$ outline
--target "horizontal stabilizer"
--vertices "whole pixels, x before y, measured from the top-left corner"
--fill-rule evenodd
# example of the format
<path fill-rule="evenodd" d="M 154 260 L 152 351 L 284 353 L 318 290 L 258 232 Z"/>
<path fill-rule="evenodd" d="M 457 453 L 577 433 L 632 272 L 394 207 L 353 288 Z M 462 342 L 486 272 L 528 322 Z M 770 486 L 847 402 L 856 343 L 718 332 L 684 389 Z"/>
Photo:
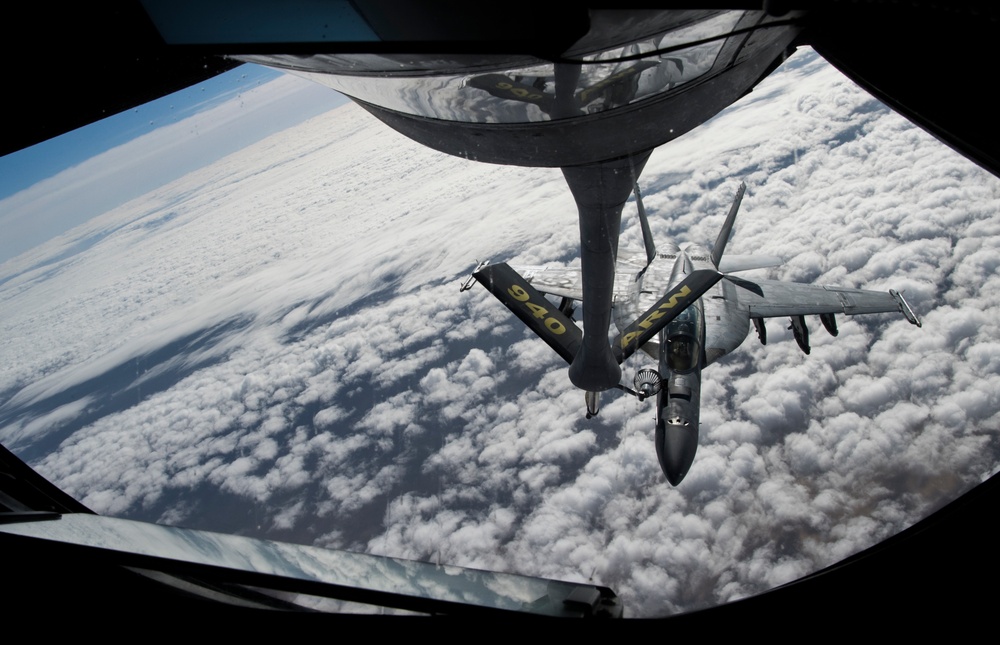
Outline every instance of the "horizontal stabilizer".
<path fill-rule="evenodd" d="M 488 265 L 474 273 L 474 277 L 537 335 L 541 338 L 568 363 L 572 363 L 582 343 L 582 332 L 579 327 L 506 263 Z"/>
<path fill-rule="evenodd" d="M 517 268 L 511 267 L 515 272 L 519 274 L 536 289 L 543 294 L 554 295 L 573 300 L 582 301 L 582 275 L 579 268 L 572 268 L 541 266 L 522 266 Z"/>
<path fill-rule="evenodd" d="M 764 297 L 762 288 L 758 285 L 751 281 L 728 275 L 724 277 L 731 283 L 749 291 L 761 297 Z"/>
<path fill-rule="evenodd" d="M 701 269 L 693 272 L 680 283 L 666 293 L 660 300 L 613 339 L 612 350 L 619 364 L 626 360 L 689 306 L 723 278 L 723 274 L 710 269 Z"/>
<path fill-rule="evenodd" d="M 731 273 L 756 269 L 771 268 L 780 266 L 785 262 L 782 258 L 777 256 L 763 255 L 729 255 L 721 259 L 718 266 L 719 271 L 727 274 Z"/>

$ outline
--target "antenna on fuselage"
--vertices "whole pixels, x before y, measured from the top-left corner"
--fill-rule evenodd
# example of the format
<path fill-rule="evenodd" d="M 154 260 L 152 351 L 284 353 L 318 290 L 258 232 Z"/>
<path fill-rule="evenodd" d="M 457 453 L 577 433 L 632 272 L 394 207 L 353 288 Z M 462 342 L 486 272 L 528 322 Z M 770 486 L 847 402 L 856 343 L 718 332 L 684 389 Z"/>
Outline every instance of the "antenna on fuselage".
<path fill-rule="evenodd" d="M 746 186 L 745 182 L 741 182 L 740 186 L 737 192 L 729 213 L 713 247 L 712 256 L 713 265 L 717 268 L 720 262 L 726 246 L 729 240 L 738 210 L 745 192 Z"/>

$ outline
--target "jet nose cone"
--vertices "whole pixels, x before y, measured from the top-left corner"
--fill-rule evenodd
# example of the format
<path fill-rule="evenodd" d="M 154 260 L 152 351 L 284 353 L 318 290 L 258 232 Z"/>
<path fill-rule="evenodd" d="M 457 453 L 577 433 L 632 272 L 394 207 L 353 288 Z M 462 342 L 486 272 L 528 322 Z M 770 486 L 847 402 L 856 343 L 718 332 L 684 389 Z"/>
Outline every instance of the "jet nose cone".
<path fill-rule="evenodd" d="M 697 427 L 692 425 L 688 420 L 677 417 L 658 420 L 656 432 L 656 444 L 657 454 L 661 468 L 670 484 L 676 486 L 682 481 L 688 472 L 693 462 L 698 442 L 698 434 Z"/>
<path fill-rule="evenodd" d="M 687 473 L 686 469 L 680 470 L 680 465 L 674 465 L 673 467 L 661 464 L 661 466 L 669 483 L 673 486 L 679 485 Z"/>

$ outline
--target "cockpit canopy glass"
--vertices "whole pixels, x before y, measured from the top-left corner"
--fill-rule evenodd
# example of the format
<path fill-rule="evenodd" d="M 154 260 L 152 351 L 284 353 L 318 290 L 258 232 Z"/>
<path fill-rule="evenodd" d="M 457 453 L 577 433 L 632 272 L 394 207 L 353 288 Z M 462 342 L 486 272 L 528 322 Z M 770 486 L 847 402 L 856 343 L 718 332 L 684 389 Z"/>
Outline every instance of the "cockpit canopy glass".
<path fill-rule="evenodd" d="M 667 361 L 671 371 L 681 373 L 690 371 L 696 368 L 698 363 L 698 357 L 700 354 L 700 345 L 694 337 L 684 334 L 678 334 L 668 338 L 667 347 Z"/>
<path fill-rule="evenodd" d="M 701 307 L 697 304 L 688 308 L 667 326 L 666 332 L 667 340 L 667 364 L 671 371 L 681 373 L 691 371 L 697 367 L 701 353 L 701 344 L 699 340 L 704 335 L 704 319 Z"/>

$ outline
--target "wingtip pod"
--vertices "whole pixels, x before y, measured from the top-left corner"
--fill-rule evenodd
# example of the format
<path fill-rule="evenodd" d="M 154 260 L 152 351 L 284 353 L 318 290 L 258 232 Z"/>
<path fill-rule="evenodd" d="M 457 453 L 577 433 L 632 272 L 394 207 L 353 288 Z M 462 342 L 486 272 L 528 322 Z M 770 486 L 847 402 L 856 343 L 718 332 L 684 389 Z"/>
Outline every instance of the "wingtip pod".
<path fill-rule="evenodd" d="M 460 288 L 460 293 L 467 291 L 472 288 L 471 287 L 476 278 L 476 274 L 480 272 L 484 267 L 490 263 L 488 259 L 481 262 L 477 261 L 477 265 L 468 279 L 464 282 Z"/>
<path fill-rule="evenodd" d="M 900 311 L 909 322 L 918 327 L 922 327 L 922 323 L 920 319 L 913 311 L 909 305 L 898 291 L 891 289 L 890 288 L 889 293 L 898 304 Z"/>

